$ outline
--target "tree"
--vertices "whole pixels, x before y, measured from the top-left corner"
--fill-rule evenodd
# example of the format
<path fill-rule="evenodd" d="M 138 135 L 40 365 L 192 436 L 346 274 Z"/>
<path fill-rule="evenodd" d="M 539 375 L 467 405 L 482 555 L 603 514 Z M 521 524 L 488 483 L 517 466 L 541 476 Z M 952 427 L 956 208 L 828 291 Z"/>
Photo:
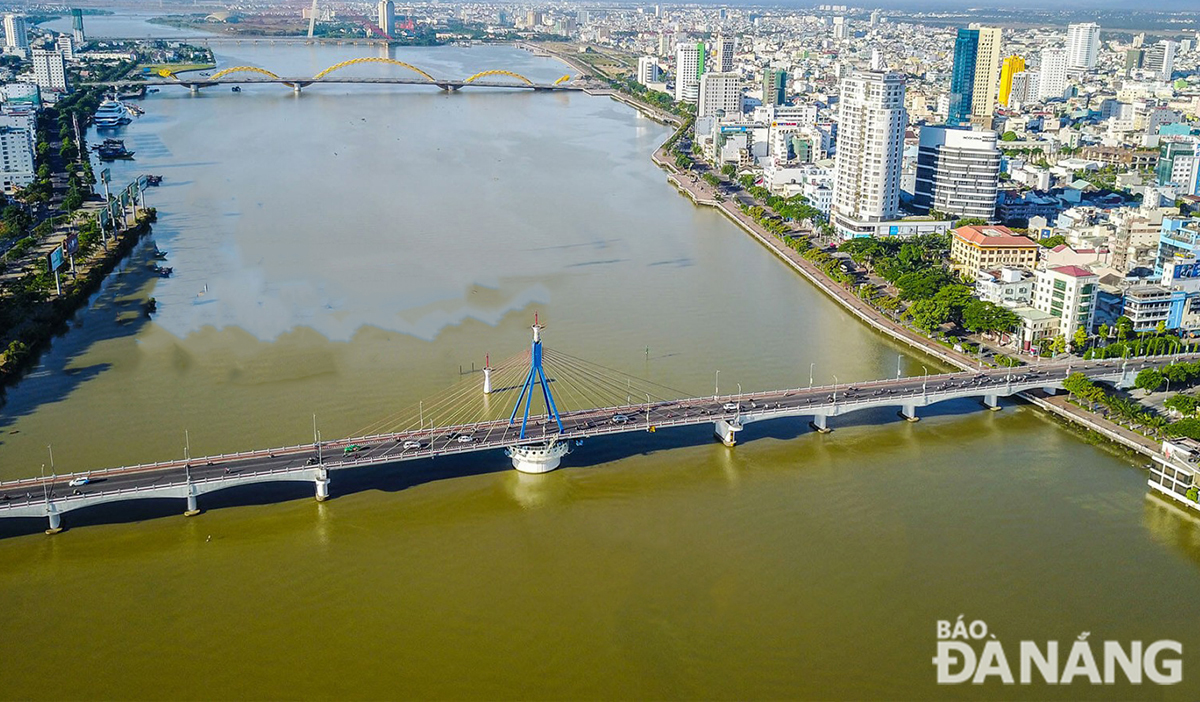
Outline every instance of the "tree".
<path fill-rule="evenodd" d="M 1064 352 L 1066 348 L 1066 341 L 1065 336 L 1061 335 L 1054 337 L 1050 344 L 1050 349 L 1053 354 L 1059 354 Z"/>
<path fill-rule="evenodd" d="M 1041 238 L 1038 243 L 1043 247 L 1048 248 L 1053 248 L 1066 243 L 1066 238 L 1062 235 L 1053 235 L 1053 236 Z"/>
<path fill-rule="evenodd" d="M 960 284 L 954 284 L 945 286 L 938 290 L 933 299 L 937 302 L 945 306 L 948 319 L 958 324 L 962 323 L 964 308 L 974 300 L 971 288 Z"/>
<path fill-rule="evenodd" d="M 986 219 L 974 217 L 969 218 L 962 218 L 955 222 L 955 228 L 967 226 L 980 226 L 985 225 L 988 223 Z"/>
<path fill-rule="evenodd" d="M 1074 353 L 1079 353 L 1087 344 L 1089 336 L 1086 330 L 1082 325 L 1075 330 L 1072 341 L 1073 349 Z"/>
<path fill-rule="evenodd" d="M 950 319 L 950 312 L 947 304 L 931 299 L 919 299 L 908 308 L 907 314 L 916 326 L 928 332 L 932 332 Z"/>
<path fill-rule="evenodd" d="M 1003 133 L 1001 137 L 1001 141 L 1009 142 L 1018 141 L 1019 138 L 1016 132 L 1010 130 Z"/>
<path fill-rule="evenodd" d="M 1135 387 L 1142 389 L 1148 394 L 1158 389 L 1163 384 L 1165 379 L 1161 371 L 1153 368 L 1148 368 L 1140 371 L 1135 379 Z"/>
<path fill-rule="evenodd" d="M 1161 335 L 1165 334 L 1167 331 L 1166 321 L 1160 321 L 1156 326 L 1156 334 Z"/>
<path fill-rule="evenodd" d="M 962 325 L 969 330 L 976 333 L 991 334 L 1013 329 L 1019 322 L 1018 318 L 1011 310 L 992 303 L 976 299 L 972 299 L 964 308 L 962 312 Z"/>
<path fill-rule="evenodd" d="M 1115 322 L 1117 339 L 1121 341 L 1127 341 L 1133 336 L 1133 328 L 1132 321 L 1129 317 L 1122 315 Z"/>
<path fill-rule="evenodd" d="M 1111 334 L 1111 328 L 1106 323 L 1102 323 L 1098 329 L 1098 334 L 1101 338 L 1108 339 Z"/>
<path fill-rule="evenodd" d="M 1196 397 L 1182 394 L 1176 394 L 1165 401 L 1163 406 L 1175 410 L 1181 414 L 1186 416 L 1195 414 L 1200 402 Z"/>
<path fill-rule="evenodd" d="M 737 170 L 736 165 L 732 164 L 725 164 L 721 169 L 721 173 L 726 176 L 731 177 L 735 176 Z"/>

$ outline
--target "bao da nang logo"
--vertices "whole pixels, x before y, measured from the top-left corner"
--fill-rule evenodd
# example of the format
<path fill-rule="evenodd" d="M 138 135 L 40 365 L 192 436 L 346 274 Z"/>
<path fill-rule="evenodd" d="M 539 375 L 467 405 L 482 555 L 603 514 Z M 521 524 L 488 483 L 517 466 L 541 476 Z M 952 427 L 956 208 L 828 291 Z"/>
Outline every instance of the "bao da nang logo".
<path fill-rule="evenodd" d="M 988 630 L 987 624 L 979 619 L 968 623 L 961 614 L 955 621 L 938 620 L 937 625 L 937 654 L 932 660 L 937 672 L 937 683 L 949 685 L 966 683 L 981 684 L 995 678 L 1005 684 L 1109 685 L 1118 683 L 1171 685 L 1182 682 L 1182 644 L 1172 640 L 1119 642 L 1091 640 L 1089 632 L 1083 632 L 1073 641 L 1022 641 L 1007 646 Z"/>

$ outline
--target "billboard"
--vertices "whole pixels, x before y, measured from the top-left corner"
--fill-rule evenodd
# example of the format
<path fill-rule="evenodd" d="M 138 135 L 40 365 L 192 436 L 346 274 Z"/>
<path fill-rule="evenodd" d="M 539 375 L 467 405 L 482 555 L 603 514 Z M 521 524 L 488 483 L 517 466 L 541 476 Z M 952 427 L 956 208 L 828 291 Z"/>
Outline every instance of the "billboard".
<path fill-rule="evenodd" d="M 55 248 L 47 254 L 47 259 L 50 273 L 53 273 L 61 269 L 64 264 L 64 259 L 63 250 L 61 246 Z"/>
<path fill-rule="evenodd" d="M 1173 279 L 1188 278 L 1195 278 L 1200 277 L 1200 263 L 1195 262 L 1184 264 L 1174 264 Z"/>
<path fill-rule="evenodd" d="M 78 252 L 79 249 L 78 234 L 73 232 L 68 234 L 63 243 L 62 247 L 67 255 L 73 255 Z"/>

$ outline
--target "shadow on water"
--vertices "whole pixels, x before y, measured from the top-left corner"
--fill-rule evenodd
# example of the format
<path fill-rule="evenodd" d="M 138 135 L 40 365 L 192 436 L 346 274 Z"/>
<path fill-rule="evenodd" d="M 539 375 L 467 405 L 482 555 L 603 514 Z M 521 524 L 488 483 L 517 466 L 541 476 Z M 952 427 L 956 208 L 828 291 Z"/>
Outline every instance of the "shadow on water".
<path fill-rule="evenodd" d="M 57 331 L 37 364 L 21 376 L 11 386 L 0 391 L 0 433 L 13 424 L 17 418 L 34 413 L 39 407 L 65 399 L 81 384 L 105 371 L 110 365 L 105 363 L 82 367 L 74 367 L 75 362 L 86 354 L 95 344 L 113 339 L 138 335 L 150 318 L 143 312 L 141 290 L 158 275 L 153 271 L 155 246 L 150 236 L 137 244 L 132 253 L 107 278 L 100 288 L 89 300 L 88 304 L 73 315 L 67 324 Z"/>
<path fill-rule="evenodd" d="M 332 473 L 330 502 L 363 492 L 383 492 L 396 493 L 430 482 L 504 472 L 512 469 L 507 457 L 497 450 L 492 451 L 344 470 Z M 715 442 L 710 424 L 702 424 L 649 433 L 645 432 L 593 438 L 565 458 L 561 467 L 567 469 L 594 468 L 635 456 L 708 445 Z M 66 529 L 105 524 L 125 524 L 181 515 L 185 506 L 180 498 L 151 498 L 86 507 L 63 514 L 62 525 Z M 316 487 L 307 481 L 298 481 L 238 486 L 199 496 L 201 510 L 208 511 L 233 507 L 260 506 L 301 499 L 313 499 Z M 762 439 L 789 440 L 816 433 L 808 424 L 808 417 L 802 416 L 750 423 L 738 436 L 739 445 Z M 861 411 L 829 419 L 831 429 L 845 428 L 893 424 L 901 421 L 893 409 L 885 407 Z M 925 418 L 960 416 L 983 410 L 977 401 L 963 398 L 920 409 L 920 415 Z M 0 539 L 42 532 L 48 526 L 45 518 L 0 519 Z"/>

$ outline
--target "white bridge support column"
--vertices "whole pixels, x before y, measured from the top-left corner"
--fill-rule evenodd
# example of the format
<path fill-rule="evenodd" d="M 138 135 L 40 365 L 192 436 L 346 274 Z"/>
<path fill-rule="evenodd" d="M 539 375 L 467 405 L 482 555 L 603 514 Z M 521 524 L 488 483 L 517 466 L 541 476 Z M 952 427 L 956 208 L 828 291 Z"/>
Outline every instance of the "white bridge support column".
<path fill-rule="evenodd" d="M 546 443 L 510 447 L 506 452 L 510 457 L 514 468 L 519 472 L 533 474 L 547 473 L 558 468 L 561 462 L 561 458 L 570 452 L 569 441 L 551 441 Z"/>
<path fill-rule="evenodd" d="M 827 416 L 822 414 L 820 415 L 814 415 L 812 421 L 809 423 L 812 428 L 820 433 L 825 434 L 829 433 L 833 430 L 827 427 Z"/>
<path fill-rule="evenodd" d="M 1042 389 L 1047 395 L 1052 396 L 1057 395 L 1058 389 L 1054 387 L 1043 387 Z"/>
<path fill-rule="evenodd" d="M 321 502 L 325 501 L 329 496 L 329 488 L 330 480 L 326 468 L 321 468 L 317 473 L 315 484 L 316 489 L 315 494 L 316 501 Z"/>
<path fill-rule="evenodd" d="M 197 494 L 193 486 L 189 486 L 189 491 L 187 497 L 187 507 L 184 516 L 187 517 L 195 516 L 199 514 Z"/>
<path fill-rule="evenodd" d="M 743 426 L 735 420 L 731 422 L 721 418 L 714 423 L 714 435 L 725 445 L 729 447 L 736 445 L 736 433 L 742 430 Z"/>
<path fill-rule="evenodd" d="M 192 84 L 188 86 L 189 88 L 189 92 L 193 95 L 198 95 L 200 91 L 200 87 L 196 84 Z"/>
<path fill-rule="evenodd" d="M 909 403 L 903 405 L 898 413 L 900 417 L 909 422 L 918 422 L 920 419 L 916 412 L 916 403 Z"/>
<path fill-rule="evenodd" d="M 991 411 L 999 411 L 1001 408 L 997 394 L 986 394 L 982 401 L 986 408 Z"/>
<path fill-rule="evenodd" d="M 62 532 L 61 523 L 61 514 L 53 503 L 47 504 L 47 514 L 49 526 L 45 533 L 50 536 Z"/>

